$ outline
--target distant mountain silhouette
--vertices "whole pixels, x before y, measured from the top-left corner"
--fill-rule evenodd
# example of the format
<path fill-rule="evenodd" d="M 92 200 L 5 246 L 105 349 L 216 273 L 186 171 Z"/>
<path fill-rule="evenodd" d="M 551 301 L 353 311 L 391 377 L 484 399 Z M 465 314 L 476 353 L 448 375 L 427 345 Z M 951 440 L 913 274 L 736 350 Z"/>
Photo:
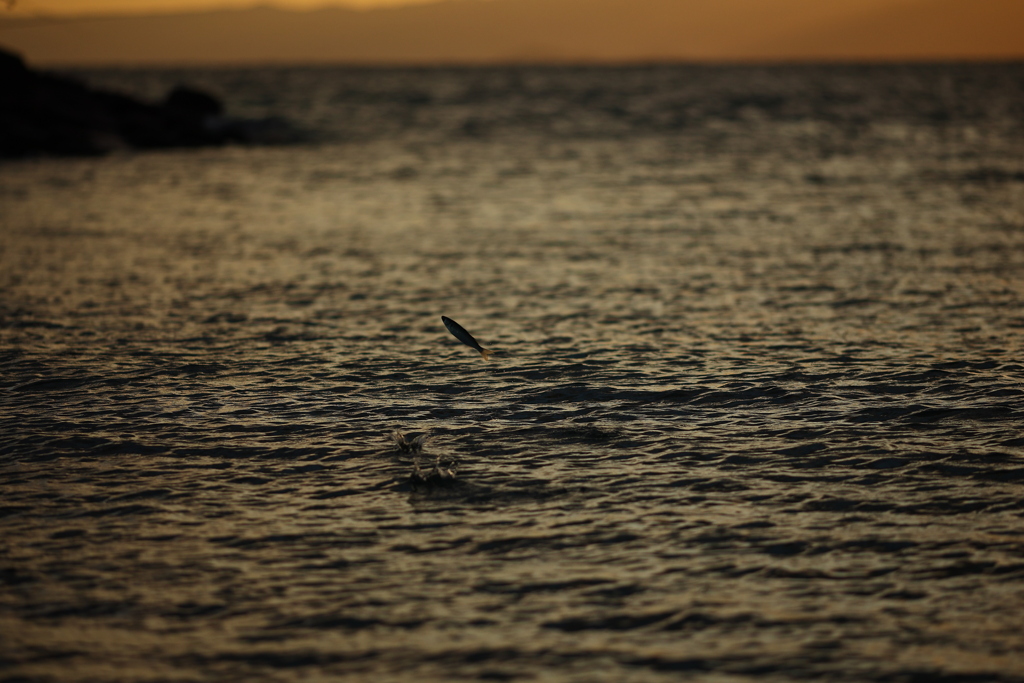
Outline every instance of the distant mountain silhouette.
<path fill-rule="evenodd" d="M 855 59 L 865 57 L 895 59 L 931 59 L 937 57 L 968 59 L 1024 59 L 1024 0 L 916 0 L 862 15 L 854 20 L 823 27 L 818 32 L 791 34 L 785 45 L 796 54 L 804 58 Z"/>
<path fill-rule="evenodd" d="M 9 19 L 0 21 L 0 43 L 23 53 L 34 64 L 338 63 L 415 63 L 579 62 L 934 59 L 1024 59 L 1024 0 L 655 0 L 446 0 L 433 4 L 361 11 L 334 7 L 299 13 L 268 8 L 154 16 L 95 17 L 70 20 Z"/>

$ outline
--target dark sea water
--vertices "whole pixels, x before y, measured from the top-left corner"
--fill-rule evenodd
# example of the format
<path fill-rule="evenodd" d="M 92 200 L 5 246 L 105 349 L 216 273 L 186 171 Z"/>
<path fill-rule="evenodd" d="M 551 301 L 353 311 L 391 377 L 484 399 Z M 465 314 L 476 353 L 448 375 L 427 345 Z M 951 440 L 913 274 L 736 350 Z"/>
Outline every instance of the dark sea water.
<path fill-rule="evenodd" d="M 317 69 L 89 72 L 89 82 L 155 98 L 180 81 L 216 91 L 236 116 L 287 116 L 311 133 L 304 145 L 115 154 L 101 159 L 5 161 L 0 176 L 0 681 L 710 681 L 1024 681 L 1024 64 L 963 66 L 361 70 Z M 496 355 L 488 362 L 446 332 L 441 314 L 459 321 Z M 420 454 L 396 449 L 390 432 L 429 436 Z"/>

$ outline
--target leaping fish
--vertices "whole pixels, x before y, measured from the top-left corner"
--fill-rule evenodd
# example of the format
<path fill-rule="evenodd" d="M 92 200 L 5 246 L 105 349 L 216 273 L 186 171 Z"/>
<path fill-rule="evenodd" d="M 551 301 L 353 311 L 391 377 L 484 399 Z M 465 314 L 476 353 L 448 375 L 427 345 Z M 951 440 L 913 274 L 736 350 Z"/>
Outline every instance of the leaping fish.
<path fill-rule="evenodd" d="M 451 334 L 452 334 L 462 343 L 480 352 L 484 360 L 488 360 L 493 351 L 483 348 L 471 334 L 455 321 L 445 316 L 441 316 L 442 321 Z"/>

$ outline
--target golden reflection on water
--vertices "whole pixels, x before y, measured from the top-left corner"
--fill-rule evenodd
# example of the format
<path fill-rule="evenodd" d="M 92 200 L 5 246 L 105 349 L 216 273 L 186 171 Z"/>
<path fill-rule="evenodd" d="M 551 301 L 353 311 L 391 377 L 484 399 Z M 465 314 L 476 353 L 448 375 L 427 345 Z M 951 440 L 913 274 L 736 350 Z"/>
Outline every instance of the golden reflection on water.
<path fill-rule="evenodd" d="M 238 678 L 370 677 L 381 680 L 538 676 L 558 680 L 676 680 L 682 672 L 711 680 L 771 675 L 878 680 L 973 673 L 1011 681 L 1020 665 L 1020 435 L 1021 183 L 956 181 L 1020 148 L 1015 136 L 967 144 L 967 132 L 925 125 L 895 148 L 889 128 L 865 125 L 858 146 L 823 159 L 817 146 L 829 129 L 795 121 L 722 122 L 713 150 L 706 130 L 623 138 L 376 139 L 294 148 L 168 152 L 76 161 L 38 160 L 0 165 L 0 300 L 3 421 L 3 631 L 14 644 L 17 675 L 80 680 L 99 677 Z M 459 460 L 457 485 L 425 491 L 409 486 L 412 461 L 386 440 L 391 430 L 431 433 L 425 455 Z M 440 326 L 442 313 L 461 321 L 498 354 L 485 364 Z"/>

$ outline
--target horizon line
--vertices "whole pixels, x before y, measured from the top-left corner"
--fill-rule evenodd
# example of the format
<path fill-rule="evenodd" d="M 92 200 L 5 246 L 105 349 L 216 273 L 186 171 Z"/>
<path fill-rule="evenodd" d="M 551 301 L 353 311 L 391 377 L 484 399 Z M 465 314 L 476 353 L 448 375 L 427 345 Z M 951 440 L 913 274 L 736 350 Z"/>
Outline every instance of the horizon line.
<path fill-rule="evenodd" d="M 53 69 L 83 70 L 96 69 L 196 69 L 200 70 L 286 68 L 319 68 L 400 70 L 518 68 L 646 68 L 669 67 L 814 67 L 844 66 L 853 67 L 979 65 L 1024 65 L 1024 56 L 1016 57 L 981 56 L 972 57 L 928 56 L 915 56 L 900 57 L 836 56 L 780 58 L 776 57 L 694 58 L 560 59 L 432 60 L 286 60 L 141 61 L 137 62 L 103 61 L 92 62 L 26 61 L 26 66 Z M 20 53 L 0 45 L 0 49 L 23 57 Z"/>

